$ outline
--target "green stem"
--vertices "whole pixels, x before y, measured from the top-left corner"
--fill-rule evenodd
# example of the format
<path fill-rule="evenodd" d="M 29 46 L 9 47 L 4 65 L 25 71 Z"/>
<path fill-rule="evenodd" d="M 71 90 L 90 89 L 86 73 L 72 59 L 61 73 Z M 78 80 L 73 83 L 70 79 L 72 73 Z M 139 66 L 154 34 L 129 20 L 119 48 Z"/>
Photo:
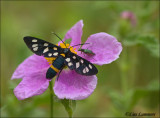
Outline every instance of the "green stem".
<path fill-rule="evenodd" d="M 53 96 L 54 98 L 53 88 L 52 81 L 49 82 L 50 94 L 50 117 L 53 118 L 53 109 L 54 101 Z"/>
<path fill-rule="evenodd" d="M 66 112 L 67 111 L 69 118 L 73 118 L 73 113 L 76 107 L 76 102 L 77 101 L 68 99 L 64 99 L 62 100 L 61 101 L 61 102 L 65 108 Z"/>
<path fill-rule="evenodd" d="M 126 83 L 128 83 L 127 79 L 128 69 L 128 63 L 127 54 L 127 50 L 128 49 L 124 48 L 123 53 L 121 59 L 120 67 L 121 75 L 121 85 L 123 93 L 126 94 L 128 88 L 128 84 Z"/>
<path fill-rule="evenodd" d="M 122 84 L 121 82 L 122 88 L 122 90 L 125 95 L 126 93 L 128 88 L 127 83 L 127 78 L 126 73 L 127 75 L 126 71 L 121 71 L 121 80 Z"/>
<path fill-rule="evenodd" d="M 71 110 L 69 114 L 69 118 L 72 118 L 73 112 L 73 110 Z M 72 100 L 69 100 L 69 106 L 72 107 Z"/>
<path fill-rule="evenodd" d="M 132 69 L 131 67 L 130 74 L 131 78 L 132 76 L 131 80 L 130 84 L 131 82 L 131 87 L 132 87 L 136 86 L 134 84 L 137 77 L 136 78 L 137 73 L 136 75 L 137 70 L 136 72 L 137 65 L 138 59 L 137 61 L 138 57 L 137 59 L 138 55 L 138 52 L 137 54 L 138 47 L 137 46 L 133 49 L 132 50 L 132 55 L 130 55 L 131 57 L 130 56 L 131 63 Z"/>

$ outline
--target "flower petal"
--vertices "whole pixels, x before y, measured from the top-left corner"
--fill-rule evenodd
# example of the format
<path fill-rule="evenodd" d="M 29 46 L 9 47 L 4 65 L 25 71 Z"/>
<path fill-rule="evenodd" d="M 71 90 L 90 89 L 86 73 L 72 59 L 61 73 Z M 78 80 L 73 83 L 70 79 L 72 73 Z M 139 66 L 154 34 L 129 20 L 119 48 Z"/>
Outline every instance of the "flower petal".
<path fill-rule="evenodd" d="M 22 81 L 19 84 L 14 90 L 14 92 L 15 96 L 19 99 L 17 100 L 22 100 L 33 96 L 42 94 L 47 89 L 49 85 L 49 80 L 46 79 L 46 72 L 48 68 L 45 68 L 40 70 L 38 71 L 40 72 L 36 72 L 24 77 Z"/>
<path fill-rule="evenodd" d="M 75 24 L 66 34 L 63 40 L 64 41 L 68 39 L 72 39 L 70 46 L 71 45 L 72 46 L 77 44 L 81 44 L 82 29 L 83 27 L 83 20 L 81 20 Z M 76 48 L 79 48 L 81 46 L 76 46 Z M 62 42 L 60 41 L 58 44 L 59 44 Z"/>
<path fill-rule="evenodd" d="M 54 87 L 54 91 L 57 96 L 60 100 L 61 99 L 67 98 L 65 99 L 79 100 L 84 99 L 91 95 L 95 88 L 96 88 L 97 82 L 97 78 L 94 74 L 94 76 L 85 76 L 78 74 L 74 71 L 68 70 L 63 70 L 59 77 L 58 81 L 56 81 Z"/>
<path fill-rule="evenodd" d="M 99 33 L 91 35 L 87 40 L 86 43 L 90 43 L 92 45 L 84 45 L 83 44 L 82 49 L 87 49 L 92 50 L 95 54 L 96 55 L 92 56 L 81 54 L 79 55 L 85 58 L 91 62 L 95 64 L 101 65 L 110 63 L 118 58 L 119 58 L 119 56 L 122 50 L 122 47 L 120 42 L 118 42 L 116 38 L 106 33 L 102 33 L 104 32 L 100 33 Z"/>
<path fill-rule="evenodd" d="M 11 78 L 12 79 L 18 78 L 22 78 L 29 75 L 30 74 L 34 73 L 42 69 L 43 68 L 49 67 L 49 65 L 45 58 L 41 56 L 38 56 L 34 54 L 35 55 L 33 55 L 29 57 L 20 64 L 13 74 Z"/>

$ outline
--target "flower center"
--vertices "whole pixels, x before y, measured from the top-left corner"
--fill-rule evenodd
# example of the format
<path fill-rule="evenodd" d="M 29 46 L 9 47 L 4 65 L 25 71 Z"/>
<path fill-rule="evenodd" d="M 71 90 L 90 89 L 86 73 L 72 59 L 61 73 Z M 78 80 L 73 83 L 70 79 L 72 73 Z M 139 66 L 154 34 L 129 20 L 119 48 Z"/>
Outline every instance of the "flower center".
<path fill-rule="evenodd" d="M 77 54 L 76 49 L 77 48 L 72 48 L 74 47 L 70 46 L 70 44 L 68 44 L 60 43 L 60 47 L 63 48 L 69 48 L 69 50 L 73 53 Z M 45 57 L 45 59 L 49 62 L 47 63 L 52 64 L 56 58 L 57 57 Z M 65 57 L 65 54 L 62 53 L 61 55 Z M 57 46 L 59 45 L 57 44 L 56 44 Z"/>

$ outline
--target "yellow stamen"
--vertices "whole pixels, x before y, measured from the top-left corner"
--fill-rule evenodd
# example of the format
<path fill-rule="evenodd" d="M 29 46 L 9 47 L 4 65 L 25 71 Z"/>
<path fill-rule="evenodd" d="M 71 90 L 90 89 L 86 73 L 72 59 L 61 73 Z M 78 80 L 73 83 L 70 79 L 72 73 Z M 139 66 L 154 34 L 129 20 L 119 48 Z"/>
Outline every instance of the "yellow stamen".
<path fill-rule="evenodd" d="M 51 57 L 45 57 L 45 58 L 49 63 L 50 64 L 54 63 L 52 62 L 57 58 L 53 57 L 49 58 Z"/>
<path fill-rule="evenodd" d="M 73 53 L 77 54 L 76 50 L 75 52 L 76 48 L 74 48 L 68 44 L 60 43 L 60 47 L 63 48 L 70 48 L 70 51 Z"/>
<path fill-rule="evenodd" d="M 74 48 L 68 44 L 60 43 L 60 47 L 63 48 L 69 48 L 71 52 L 77 54 L 77 53 L 76 50 L 75 52 L 76 48 Z M 52 64 L 56 58 L 54 57 L 45 57 L 45 59 L 50 63 L 48 64 Z M 60 54 L 64 57 L 65 57 L 65 54 Z M 57 47 L 52 48 L 55 50 L 56 48 Z M 59 45 L 57 44 L 56 44 L 57 46 Z M 55 71 L 57 72 L 56 69 Z"/>
<path fill-rule="evenodd" d="M 69 44 L 66 44 L 67 49 L 69 46 Z"/>

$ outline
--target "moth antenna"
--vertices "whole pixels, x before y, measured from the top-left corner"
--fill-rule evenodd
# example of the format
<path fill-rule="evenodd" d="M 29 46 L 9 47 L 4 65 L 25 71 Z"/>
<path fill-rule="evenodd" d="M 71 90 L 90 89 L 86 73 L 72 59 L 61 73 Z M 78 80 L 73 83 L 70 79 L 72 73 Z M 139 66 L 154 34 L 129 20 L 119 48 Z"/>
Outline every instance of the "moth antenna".
<path fill-rule="evenodd" d="M 50 32 L 55 35 L 63 42 L 67 49 L 67 47 L 66 45 L 61 38 L 54 32 Z"/>
<path fill-rule="evenodd" d="M 89 44 L 91 43 L 81 43 L 83 44 L 79 44 L 72 46 L 72 47 L 80 45 Z"/>

